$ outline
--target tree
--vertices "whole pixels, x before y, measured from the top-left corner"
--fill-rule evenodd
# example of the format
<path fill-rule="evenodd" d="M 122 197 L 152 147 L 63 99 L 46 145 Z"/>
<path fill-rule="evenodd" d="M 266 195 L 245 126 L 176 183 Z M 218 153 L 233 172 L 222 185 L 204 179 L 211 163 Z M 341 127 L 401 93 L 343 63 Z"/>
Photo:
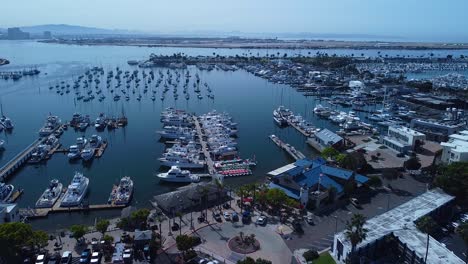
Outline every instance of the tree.
<path fill-rule="evenodd" d="M 382 181 L 380 177 L 373 175 L 374 176 L 369 176 L 369 179 L 367 183 L 369 186 L 376 187 L 380 187 L 382 185 Z"/>
<path fill-rule="evenodd" d="M 180 212 L 176 212 L 176 215 L 179 219 L 179 233 L 181 236 L 182 224 L 182 218 L 183 214 Z"/>
<path fill-rule="evenodd" d="M 357 245 L 365 239 L 366 239 L 367 235 L 368 229 L 364 228 L 364 223 L 365 225 L 366 220 L 365 216 L 361 214 L 354 214 L 351 219 L 351 221 L 347 221 L 346 224 L 345 237 L 350 241 L 351 245 L 351 254 L 353 254 L 355 250 Z"/>
<path fill-rule="evenodd" d="M 465 256 L 467 263 L 468 261 L 468 223 L 463 223 L 458 227 L 457 231 L 465 243 L 466 249 Z"/>
<path fill-rule="evenodd" d="M 430 234 L 434 232 L 437 226 L 437 224 L 433 219 L 432 217 L 428 216 L 424 216 L 416 221 L 416 226 L 423 232 L 427 234 L 426 252 L 425 257 L 425 261 L 424 261 L 426 264 L 428 254 Z"/>
<path fill-rule="evenodd" d="M 418 170 L 421 166 L 421 164 L 419 160 L 420 159 L 415 156 L 411 157 L 407 160 L 404 163 L 404 165 L 405 169 L 410 170 Z"/>
<path fill-rule="evenodd" d="M 102 233 L 103 237 L 106 231 L 107 231 L 108 227 L 110 224 L 110 223 L 107 219 L 103 219 L 99 221 L 96 224 L 96 230 L 101 233 Z"/>
<path fill-rule="evenodd" d="M 326 159 L 330 158 L 334 159 L 339 153 L 335 148 L 331 147 L 327 147 L 323 149 L 321 153 L 321 156 Z"/>
<path fill-rule="evenodd" d="M 268 260 L 260 258 L 258 258 L 255 260 L 251 257 L 247 257 L 242 260 L 238 260 L 237 263 L 238 264 L 272 264 L 272 262 Z"/>
<path fill-rule="evenodd" d="M 303 256 L 304 258 L 307 262 L 312 261 L 315 259 L 319 258 L 319 255 L 317 251 L 315 250 L 309 250 L 305 252 L 304 251 Z"/>
<path fill-rule="evenodd" d="M 435 178 L 435 185 L 441 188 L 446 192 L 450 194 L 455 196 L 458 203 L 461 204 L 467 204 L 468 200 L 468 162 L 457 162 L 449 165 L 443 166 L 438 169 L 438 174 Z"/>
<path fill-rule="evenodd" d="M 0 246 L 1 250 L 0 257 L 0 263 L 20 263 L 21 252 L 22 248 L 27 247 L 43 247 L 47 242 L 47 236 L 45 232 L 41 231 L 33 231 L 30 225 L 24 223 L 16 222 L 9 223 L 0 224 Z"/>
<path fill-rule="evenodd" d="M 133 223 L 133 224 L 135 227 L 144 228 L 146 227 L 146 222 L 150 212 L 148 209 L 145 208 L 134 211 L 131 215 L 130 218 Z"/>
<path fill-rule="evenodd" d="M 70 227 L 70 231 L 72 232 L 74 238 L 79 242 L 87 232 L 88 230 L 87 226 L 83 225 L 74 225 Z"/>
<path fill-rule="evenodd" d="M 183 252 L 184 254 L 193 247 L 193 240 L 191 236 L 184 234 L 185 235 L 180 235 L 176 237 L 176 242 L 177 248 L 178 250 Z"/>
<path fill-rule="evenodd" d="M 271 189 L 269 189 L 266 194 L 266 198 L 269 204 L 274 207 L 279 207 L 282 203 L 284 201 L 288 198 L 284 191 L 279 189 L 273 188 Z"/>

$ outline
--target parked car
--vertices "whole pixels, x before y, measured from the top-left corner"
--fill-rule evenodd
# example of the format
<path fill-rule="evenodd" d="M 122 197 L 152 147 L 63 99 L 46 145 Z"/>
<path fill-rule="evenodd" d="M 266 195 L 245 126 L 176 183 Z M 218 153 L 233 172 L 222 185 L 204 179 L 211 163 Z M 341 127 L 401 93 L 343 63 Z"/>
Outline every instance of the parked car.
<path fill-rule="evenodd" d="M 222 219 L 220 214 L 218 213 L 213 212 L 213 218 L 218 222 L 222 222 Z"/>
<path fill-rule="evenodd" d="M 295 219 L 292 223 L 293 228 L 295 232 L 299 233 L 303 233 L 304 232 L 302 228 L 302 226 L 300 222 L 296 220 Z"/>
<path fill-rule="evenodd" d="M 358 209 L 362 209 L 362 207 L 357 198 L 350 198 L 350 202 L 354 207 Z"/>
<path fill-rule="evenodd" d="M 223 212 L 223 216 L 225 220 L 226 221 L 230 221 L 231 219 L 229 212 L 225 211 Z"/>
<path fill-rule="evenodd" d="M 45 254 L 40 254 L 36 257 L 36 261 L 35 264 L 42 264 L 47 263 L 47 258 Z"/>
<path fill-rule="evenodd" d="M 70 251 L 67 251 L 63 252 L 61 259 L 61 262 L 59 263 L 66 264 L 70 264 L 72 261 L 72 252 Z"/>
<path fill-rule="evenodd" d="M 256 224 L 261 225 L 263 226 L 267 224 L 267 217 L 262 215 L 258 217 L 256 221 Z"/>
<path fill-rule="evenodd" d="M 242 217 L 242 223 L 246 224 L 250 223 L 251 219 L 251 216 L 249 211 L 244 211 Z"/>
<path fill-rule="evenodd" d="M 315 225 L 313 218 L 313 216 L 312 215 L 308 215 L 306 218 L 306 222 L 310 225 Z"/>
<path fill-rule="evenodd" d="M 82 264 L 86 264 L 90 262 L 91 256 L 92 253 L 90 249 L 87 249 L 83 250 L 80 256 L 79 263 Z"/>
<path fill-rule="evenodd" d="M 123 253 L 123 257 L 124 263 L 132 263 L 133 257 L 133 253 L 132 249 L 125 249 Z"/>
<path fill-rule="evenodd" d="M 91 256 L 91 260 L 90 263 L 93 264 L 99 264 L 101 263 L 102 255 L 98 252 L 93 252 Z"/>
<path fill-rule="evenodd" d="M 239 221 L 239 218 L 237 212 L 232 212 L 231 217 L 232 221 L 235 222 Z"/>
<path fill-rule="evenodd" d="M 59 253 L 55 253 L 54 255 L 50 256 L 48 261 L 47 264 L 59 264 L 61 259 L 61 257 Z"/>
<path fill-rule="evenodd" d="M 229 203 L 224 203 L 223 206 L 224 209 L 229 209 L 230 207 Z"/>

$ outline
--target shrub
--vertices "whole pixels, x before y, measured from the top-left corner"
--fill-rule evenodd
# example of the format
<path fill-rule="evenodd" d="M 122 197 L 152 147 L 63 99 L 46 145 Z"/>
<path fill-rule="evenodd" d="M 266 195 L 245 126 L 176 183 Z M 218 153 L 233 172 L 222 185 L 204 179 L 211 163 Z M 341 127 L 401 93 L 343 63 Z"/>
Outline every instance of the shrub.
<path fill-rule="evenodd" d="M 380 177 L 374 175 L 369 177 L 369 181 L 368 182 L 369 186 L 378 187 L 382 185 L 382 181 Z"/>
<path fill-rule="evenodd" d="M 319 255 L 317 251 L 313 250 L 309 250 L 303 253 L 303 257 L 304 257 L 306 261 L 311 261 L 315 259 L 319 258 Z"/>

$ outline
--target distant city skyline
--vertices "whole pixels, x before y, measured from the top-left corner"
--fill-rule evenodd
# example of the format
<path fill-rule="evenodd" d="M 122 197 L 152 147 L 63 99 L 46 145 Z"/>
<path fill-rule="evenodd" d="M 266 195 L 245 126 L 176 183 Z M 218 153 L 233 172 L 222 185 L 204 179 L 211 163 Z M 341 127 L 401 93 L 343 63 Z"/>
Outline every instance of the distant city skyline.
<path fill-rule="evenodd" d="M 52 0 L 31 1 L 27 0 L 15 0 L 2 3 L 2 15 L 0 19 L 0 27 L 17 27 L 50 24 L 67 24 L 112 29 L 117 29 L 164 34 L 190 32 L 223 32 L 266 33 L 270 34 L 279 33 L 348 34 L 379 36 L 384 37 L 389 36 L 407 40 L 468 42 L 468 22 L 465 18 L 465 10 L 468 10 L 468 1 L 462 0 L 443 1 L 431 0 L 395 0 L 391 1 L 381 0 L 295 0 L 291 1 L 269 0 L 257 0 L 219 1 L 211 0 L 189 1 L 180 0 L 164 1 L 136 0 L 86 0 L 74 1 Z"/>

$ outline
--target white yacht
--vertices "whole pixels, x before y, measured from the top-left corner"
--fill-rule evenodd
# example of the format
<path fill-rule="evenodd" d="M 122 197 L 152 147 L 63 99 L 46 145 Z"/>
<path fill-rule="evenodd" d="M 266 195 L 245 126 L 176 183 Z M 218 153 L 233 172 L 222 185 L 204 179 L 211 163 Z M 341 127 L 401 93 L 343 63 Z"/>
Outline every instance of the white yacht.
<path fill-rule="evenodd" d="M 71 147 L 70 145 L 67 156 L 70 160 L 73 160 L 78 158 L 82 155 L 81 154 L 79 147 L 76 145 L 72 145 Z"/>
<path fill-rule="evenodd" d="M 182 138 L 193 139 L 194 137 L 194 131 L 191 129 L 180 127 L 170 126 L 164 127 L 164 130 L 156 132 L 160 134 L 162 138 L 169 139 L 178 139 Z"/>
<path fill-rule="evenodd" d="M 88 161 L 92 159 L 94 156 L 95 149 L 91 147 L 88 147 L 84 148 L 81 152 L 81 157 L 84 161 Z"/>
<path fill-rule="evenodd" d="M 48 155 L 50 150 L 50 146 L 49 145 L 41 144 L 39 145 L 38 145 L 32 153 L 30 158 L 29 163 L 38 163 L 46 159 L 47 155 Z"/>
<path fill-rule="evenodd" d="M 12 124 L 11 120 L 8 117 L 2 116 L 4 117 L 0 118 L 0 124 L 5 128 L 3 129 L 10 130 L 14 128 L 13 122 Z"/>
<path fill-rule="evenodd" d="M 7 203 L 13 193 L 14 189 L 14 186 L 10 184 L 6 184 L 2 182 L 0 182 L 0 202 Z"/>
<path fill-rule="evenodd" d="M 313 112 L 317 115 L 321 117 L 329 117 L 331 114 L 331 112 L 329 108 L 327 107 L 325 107 L 320 104 L 318 104 L 313 110 Z"/>
<path fill-rule="evenodd" d="M 94 148 L 99 148 L 101 146 L 102 142 L 102 137 L 97 135 L 92 135 L 90 140 L 89 141 L 91 147 Z"/>
<path fill-rule="evenodd" d="M 51 180 L 48 187 L 43 193 L 36 203 L 35 207 L 38 208 L 49 208 L 53 206 L 62 193 L 63 187 L 62 183 L 61 183 L 56 179 L 52 179 L 54 180 Z"/>
<path fill-rule="evenodd" d="M 65 193 L 60 205 L 62 207 L 69 207 L 76 206 L 80 205 L 82 201 L 86 195 L 88 189 L 89 183 L 89 179 L 84 176 L 80 173 L 76 172 L 73 178 L 71 183 L 68 187 L 66 193 Z"/>
<path fill-rule="evenodd" d="M 195 175 L 193 175 L 187 170 L 181 170 L 180 167 L 176 166 L 172 166 L 169 171 L 165 173 L 161 173 L 157 174 L 157 176 L 161 181 L 168 182 L 185 183 L 196 182 L 200 181 L 200 177 Z"/>
<path fill-rule="evenodd" d="M 120 181 L 118 186 L 114 188 L 113 189 L 108 200 L 108 203 L 111 204 L 113 203 L 117 205 L 127 205 L 130 201 L 133 194 L 134 185 L 133 182 L 130 177 L 126 176 L 122 177 Z"/>
<path fill-rule="evenodd" d="M 161 163 L 162 166 L 170 167 L 175 166 L 177 166 L 181 168 L 185 168 L 190 169 L 188 168 L 196 169 L 200 169 L 204 168 L 205 164 L 204 162 L 198 159 L 198 157 L 194 156 L 185 157 L 183 156 L 166 156 L 159 159 L 158 159 Z"/>
<path fill-rule="evenodd" d="M 52 134 L 55 130 L 59 128 L 61 124 L 61 121 L 59 117 L 57 116 L 55 116 L 49 115 L 44 125 L 39 131 L 39 136 L 42 137 L 46 137 Z"/>

